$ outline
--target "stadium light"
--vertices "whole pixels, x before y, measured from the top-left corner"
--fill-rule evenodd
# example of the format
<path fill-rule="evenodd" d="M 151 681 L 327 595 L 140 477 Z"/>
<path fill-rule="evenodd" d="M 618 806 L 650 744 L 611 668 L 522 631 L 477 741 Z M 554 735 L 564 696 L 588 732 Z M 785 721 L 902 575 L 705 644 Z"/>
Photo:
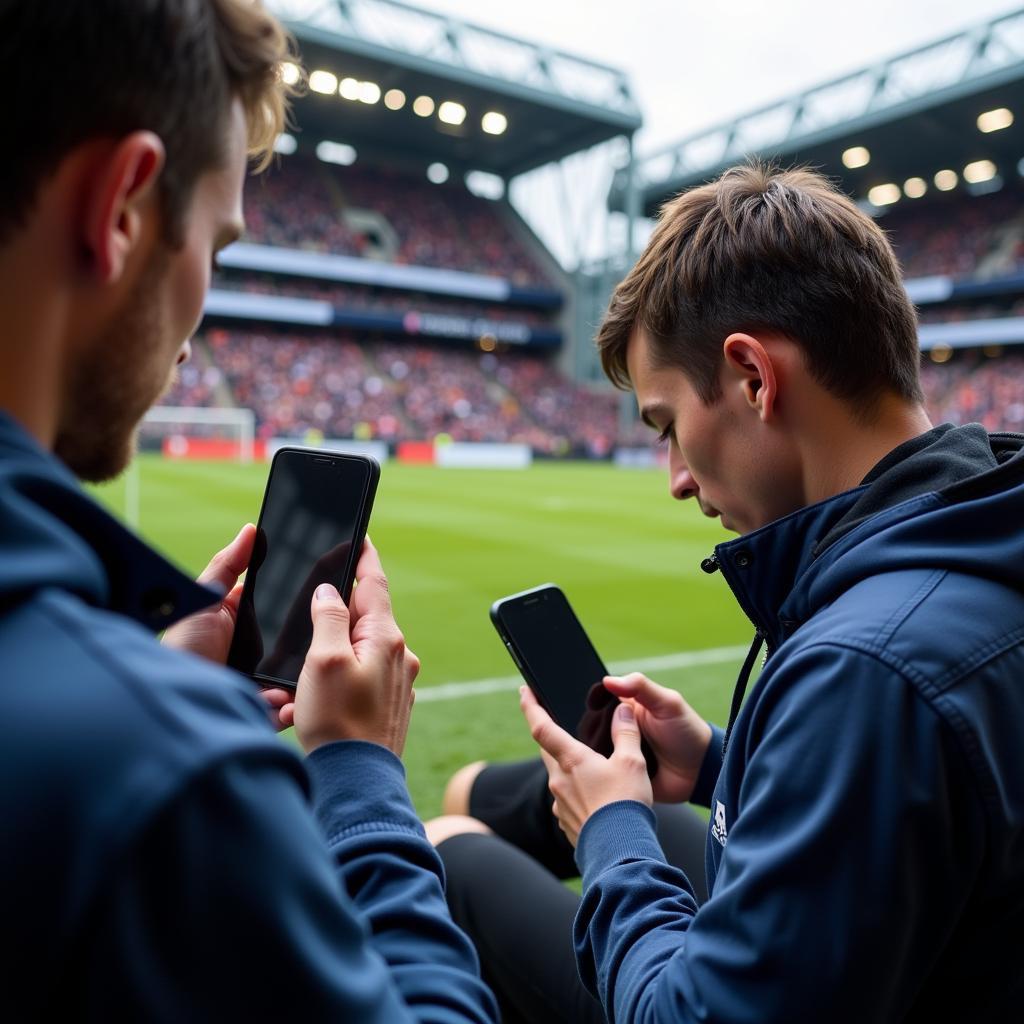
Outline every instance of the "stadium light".
<path fill-rule="evenodd" d="M 466 108 L 461 104 L 454 101 L 446 101 L 442 102 L 438 110 L 438 117 L 443 123 L 455 126 L 461 125 L 465 120 L 467 113 Z"/>
<path fill-rule="evenodd" d="M 358 99 L 363 103 L 369 105 L 377 104 L 381 97 L 381 91 L 380 87 L 377 83 L 370 81 L 358 82 Z"/>
<path fill-rule="evenodd" d="M 868 199 L 875 207 L 880 207 L 895 204 L 901 197 L 901 192 L 899 186 L 894 183 L 885 183 L 871 188 L 868 193 Z"/>
<path fill-rule="evenodd" d="M 860 146 L 855 146 L 845 150 L 842 155 L 842 163 L 849 169 L 855 169 L 866 166 L 870 161 L 870 152 L 866 147 Z"/>
<path fill-rule="evenodd" d="M 939 364 L 944 363 L 949 361 L 953 354 L 953 350 L 949 345 L 941 344 L 933 347 L 929 354 L 932 361 Z"/>
<path fill-rule="evenodd" d="M 959 179 L 955 171 L 948 169 L 943 169 L 935 174 L 933 180 L 936 187 L 941 191 L 949 191 L 953 189 L 957 186 Z"/>
<path fill-rule="evenodd" d="M 334 94 L 338 88 L 338 79 L 333 73 L 318 68 L 309 75 L 309 86 L 311 90 L 326 95 Z"/>
<path fill-rule="evenodd" d="M 914 199 L 924 196 L 927 191 L 927 184 L 923 178 L 919 177 L 913 177 L 908 179 L 904 182 L 903 189 L 904 194 L 909 198 Z"/>
<path fill-rule="evenodd" d="M 449 177 L 449 171 L 446 165 L 440 162 L 436 162 L 429 165 L 426 172 L 428 180 L 434 184 L 440 185 L 446 182 Z"/>
<path fill-rule="evenodd" d="M 508 123 L 505 115 L 495 111 L 488 111 L 483 116 L 481 122 L 482 129 L 485 133 L 493 135 L 501 135 L 506 131 Z"/>
<path fill-rule="evenodd" d="M 356 101 L 359 97 L 359 83 L 355 78 L 347 77 L 342 79 L 338 87 L 338 92 L 341 97 L 350 101 Z"/>
<path fill-rule="evenodd" d="M 1004 129 L 1014 124 L 1014 115 L 1008 108 L 998 108 L 981 113 L 977 119 L 977 126 L 982 133 L 990 133 Z"/>
<path fill-rule="evenodd" d="M 301 72 L 299 67 L 293 62 L 281 62 L 280 69 L 281 80 L 287 85 L 297 85 L 301 78 Z"/>
<path fill-rule="evenodd" d="M 406 96 L 402 90 L 394 88 L 387 91 L 384 96 L 384 104 L 389 110 L 396 111 L 402 109 L 406 102 Z"/>
<path fill-rule="evenodd" d="M 324 162 L 336 164 L 343 166 L 348 166 L 354 163 L 357 157 L 357 152 L 352 146 L 327 140 L 319 142 L 316 148 L 316 154 L 319 159 Z"/>
<path fill-rule="evenodd" d="M 422 95 L 417 97 L 413 104 L 413 112 L 419 116 L 426 118 L 433 114 L 435 107 L 434 101 L 430 96 Z"/>
<path fill-rule="evenodd" d="M 497 339 L 493 334 L 485 333 L 479 339 L 478 344 L 481 351 L 486 352 L 494 352 L 497 345 Z"/>
<path fill-rule="evenodd" d="M 985 159 L 972 162 L 964 167 L 963 174 L 964 180 L 971 184 L 975 184 L 989 181 L 996 176 L 997 169 L 994 163 L 990 160 Z"/>
<path fill-rule="evenodd" d="M 274 152 L 283 155 L 290 155 L 295 153 L 297 149 L 297 140 L 293 135 L 286 133 L 282 133 L 277 136 L 274 145 Z"/>
<path fill-rule="evenodd" d="M 482 198 L 495 201 L 501 199 L 505 192 L 505 183 L 501 177 L 492 173 L 476 170 L 471 170 L 465 176 L 465 183 L 467 188 L 472 194 Z"/>

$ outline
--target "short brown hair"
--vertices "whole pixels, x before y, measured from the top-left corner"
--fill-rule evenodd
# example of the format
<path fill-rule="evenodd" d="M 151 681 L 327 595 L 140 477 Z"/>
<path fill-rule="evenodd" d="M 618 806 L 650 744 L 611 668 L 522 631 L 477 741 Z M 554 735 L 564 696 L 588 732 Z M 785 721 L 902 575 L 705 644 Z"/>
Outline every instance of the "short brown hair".
<path fill-rule="evenodd" d="M 166 234 L 176 241 L 197 178 L 220 163 L 232 100 L 237 97 L 245 108 L 251 154 L 264 166 L 286 118 L 288 88 L 281 79 L 281 63 L 292 54 L 292 40 L 259 0 L 0 0 L 0 62 L 14 88 L 5 112 L 4 132 L 9 142 L 0 165 L 0 241 L 25 221 L 42 184 L 69 151 L 92 138 L 116 138 L 144 128 L 160 136 L 167 152 L 161 182 Z"/>
<path fill-rule="evenodd" d="M 648 336 L 656 366 L 679 366 L 687 375 L 706 405 L 719 398 L 724 339 L 733 331 L 773 330 L 801 346 L 810 373 L 827 390 L 868 412 L 885 390 L 911 401 L 921 401 L 916 313 L 904 290 L 898 263 L 888 240 L 872 219 L 821 175 L 806 169 L 781 170 L 756 163 L 732 168 L 715 181 L 683 193 L 663 206 L 659 223 L 640 259 L 614 292 L 596 340 L 606 374 L 620 388 L 630 387 L 625 353 L 633 332 L 641 327 Z"/>

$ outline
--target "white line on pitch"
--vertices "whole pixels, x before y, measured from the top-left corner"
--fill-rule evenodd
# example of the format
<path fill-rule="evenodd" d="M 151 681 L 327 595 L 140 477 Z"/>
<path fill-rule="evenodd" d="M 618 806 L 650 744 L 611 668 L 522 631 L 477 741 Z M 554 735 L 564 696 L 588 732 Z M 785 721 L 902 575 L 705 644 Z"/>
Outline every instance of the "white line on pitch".
<path fill-rule="evenodd" d="M 648 672 L 727 662 L 742 658 L 747 652 L 747 646 L 731 646 L 657 656 L 626 662 L 613 662 L 609 667 L 612 673 L 634 671 Z M 416 703 L 452 700 L 464 697 L 516 690 L 523 682 L 520 675 L 481 679 L 473 681 L 453 682 L 416 690 Z"/>

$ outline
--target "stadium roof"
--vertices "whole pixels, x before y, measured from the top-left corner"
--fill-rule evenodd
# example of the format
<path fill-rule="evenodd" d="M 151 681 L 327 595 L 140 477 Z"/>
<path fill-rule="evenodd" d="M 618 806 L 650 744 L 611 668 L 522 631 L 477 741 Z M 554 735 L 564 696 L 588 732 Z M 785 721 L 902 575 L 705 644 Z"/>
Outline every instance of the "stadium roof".
<path fill-rule="evenodd" d="M 313 89 L 296 103 L 295 114 L 303 136 L 336 141 L 381 152 L 441 161 L 454 166 L 484 170 L 509 178 L 617 136 L 633 134 L 641 125 L 641 116 L 626 75 L 622 71 L 391 0 L 268 0 L 268 4 L 286 23 L 298 40 L 307 72 L 328 72 L 311 82 L 327 91 Z M 430 98 L 420 106 L 427 113 L 418 115 L 412 109 L 418 97 Z M 488 112 L 501 116 L 488 119 L 489 134 L 481 121 Z M 384 102 L 392 89 L 392 105 L 402 104 L 394 110 Z"/>
<path fill-rule="evenodd" d="M 967 165 L 989 160 L 996 166 L 978 168 L 968 175 L 982 181 L 993 170 L 1005 180 L 1018 174 L 1018 163 L 1024 155 L 1024 10 L 1015 11 L 969 30 L 823 84 L 688 137 L 662 151 L 640 159 L 635 168 L 642 212 L 652 216 L 663 202 L 685 188 L 713 178 L 724 169 L 754 154 L 786 164 L 808 164 L 838 178 L 853 197 L 865 200 L 872 189 L 886 185 L 889 200 L 921 191 L 919 178 L 928 191 L 935 191 L 934 175 L 941 171 L 954 171 L 960 180 Z M 978 124 L 979 114 L 1008 110 L 1013 124 L 985 133 Z M 611 209 L 625 208 L 626 175 L 618 173 L 608 198 Z M 1004 113 L 994 123 L 1006 122 Z"/>

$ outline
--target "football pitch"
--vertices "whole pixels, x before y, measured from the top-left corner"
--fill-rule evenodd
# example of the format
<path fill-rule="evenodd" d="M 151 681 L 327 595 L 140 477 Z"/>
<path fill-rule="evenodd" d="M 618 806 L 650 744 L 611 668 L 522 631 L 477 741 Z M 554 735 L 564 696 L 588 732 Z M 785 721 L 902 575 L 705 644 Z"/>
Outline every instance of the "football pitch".
<path fill-rule="evenodd" d="M 562 586 L 602 656 L 614 672 L 638 667 L 663 684 L 679 688 L 700 713 L 724 724 L 736 671 L 752 632 L 720 576 L 701 573 L 699 563 L 726 535 L 716 520 L 704 519 L 693 501 L 681 504 L 670 499 L 664 470 L 621 470 L 605 464 L 540 463 L 526 470 L 445 469 L 389 463 L 384 466 L 369 529 L 390 580 L 396 615 L 410 646 L 422 660 L 417 700 L 405 756 L 411 792 L 422 816 L 437 814 L 444 782 L 458 766 L 475 759 L 506 759 L 532 755 L 534 747 L 518 709 L 516 671 L 488 618 L 493 599 L 549 581 Z M 268 466 L 196 461 L 176 462 L 145 455 L 138 462 L 140 533 L 173 561 L 193 575 L 258 512 Z M 124 479 L 98 489 L 99 497 L 120 515 L 126 506 Z"/>

